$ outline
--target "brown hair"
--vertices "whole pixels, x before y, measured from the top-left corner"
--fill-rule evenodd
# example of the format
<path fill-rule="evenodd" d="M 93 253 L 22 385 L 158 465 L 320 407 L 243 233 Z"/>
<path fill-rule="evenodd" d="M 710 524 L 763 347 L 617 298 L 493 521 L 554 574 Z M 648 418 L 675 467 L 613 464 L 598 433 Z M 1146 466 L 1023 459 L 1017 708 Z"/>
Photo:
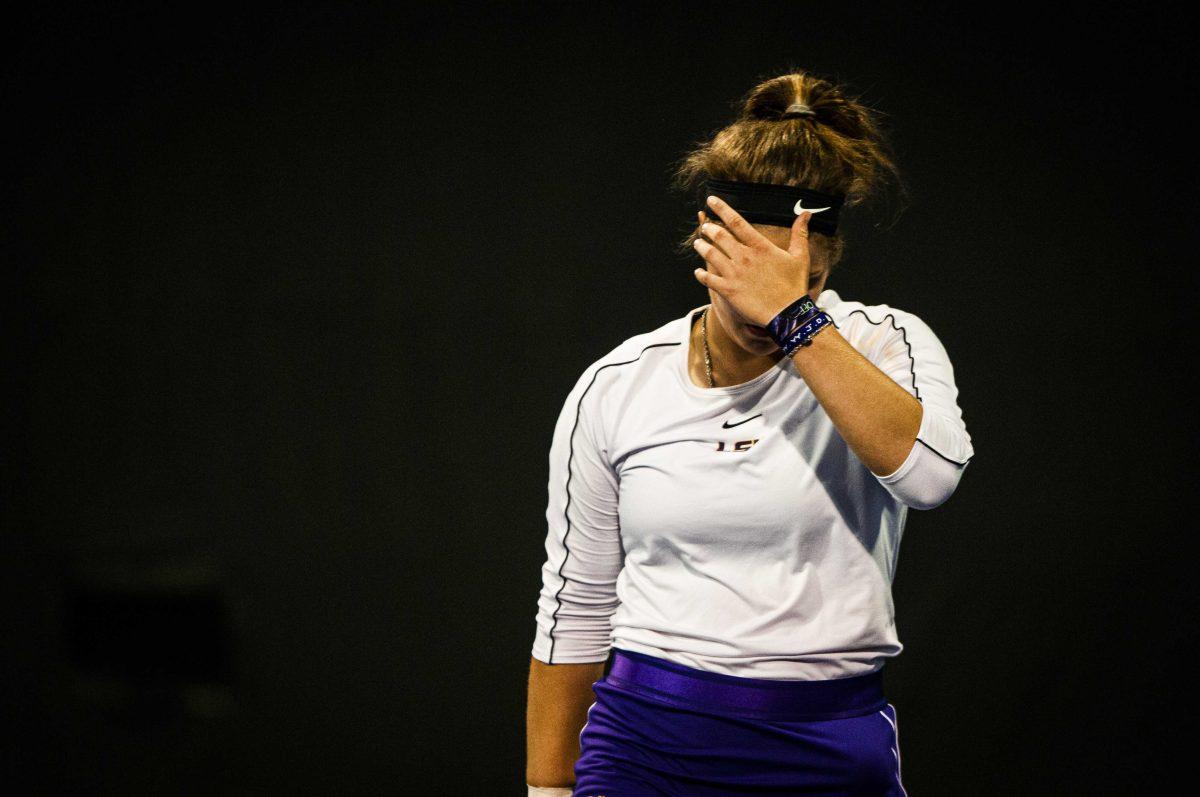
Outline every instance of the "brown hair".
<path fill-rule="evenodd" d="M 901 200 L 907 193 L 877 117 L 881 115 L 847 94 L 845 88 L 805 71 L 795 70 L 760 82 L 734 104 L 742 106 L 735 120 L 706 141 L 699 142 L 679 163 L 673 176 L 673 185 L 693 201 L 707 178 L 801 186 L 846 197 L 841 216 L 843 223 L 849 209 L 886 198 L 892 185 Z M 844 256 L 845 242 L 840 232 L 832 237 L 813 230 L 812 241 L 826 249 L 830 269 Z M 694 252 L 693 241 L 700 236 L 698 223 L 678 247 L 679 254 Z M 783 116 L 789 105 L 799 102 L 811 107 L 812 114 Z M 714 212 L 705 211 L 710 220 L 720 223 Z"/>

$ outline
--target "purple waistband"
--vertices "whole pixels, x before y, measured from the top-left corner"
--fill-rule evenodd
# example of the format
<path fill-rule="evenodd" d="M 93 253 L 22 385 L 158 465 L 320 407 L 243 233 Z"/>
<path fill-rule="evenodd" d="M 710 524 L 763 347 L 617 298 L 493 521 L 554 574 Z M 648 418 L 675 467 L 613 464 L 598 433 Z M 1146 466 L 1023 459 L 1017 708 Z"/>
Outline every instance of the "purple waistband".
<path fill-rule="evenodd" d="M 768 719 L 807 721 L 858 716 L 883 709 L 887 704 L 882 685 L 882 669 L 864 675 L 824 680 L 786 680 L 758 679 L 705 671 L 637 652 L 615 648 L 612 666 L 605 680 L 620 688 L 636 692 L 683 707 Z"/>

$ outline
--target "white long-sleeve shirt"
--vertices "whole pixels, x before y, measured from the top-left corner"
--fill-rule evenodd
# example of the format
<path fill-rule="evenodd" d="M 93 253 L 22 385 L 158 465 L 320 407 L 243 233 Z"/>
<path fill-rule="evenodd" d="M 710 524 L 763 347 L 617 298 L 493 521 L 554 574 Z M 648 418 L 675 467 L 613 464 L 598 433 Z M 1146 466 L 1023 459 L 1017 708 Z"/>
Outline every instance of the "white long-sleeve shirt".
<path fill-rule="evenodd" d="M 531 655 L 548 664 L 604 661 L 613 645 L 712 672 L 767 679 L 830 679 L 872 672 L 903 650 L 895 628 L 891 585 L 908 508 L 935 508 L 951 495 L 974 452 L 963 420 L 948 354 L 929 326 L 914 314 L 890 307 L 843 300 L 829 288 L 816 299 L 854 348 L 922 402 L 923 416 L 911 453 L 895 473 L 877 476 L 857 458 L 788 358 L 746 383 L 705 389 L 693 383 L 687 369 L 691 325 L 704 304 L 652 331 L 631 337 L 590 365 L 567 396 L 556 424 L 549 455 L 546 552 Z"/>

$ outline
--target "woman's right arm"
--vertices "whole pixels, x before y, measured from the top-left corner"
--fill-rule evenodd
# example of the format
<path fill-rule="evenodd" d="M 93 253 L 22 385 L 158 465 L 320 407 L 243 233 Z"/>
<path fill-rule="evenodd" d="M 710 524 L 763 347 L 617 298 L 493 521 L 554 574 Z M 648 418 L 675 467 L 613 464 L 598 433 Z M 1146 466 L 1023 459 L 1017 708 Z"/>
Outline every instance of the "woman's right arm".
<path fill-rule="evenodd" d="M 624 561 L 618 510 L 618 479 L 608 459 L 607 445 L 599 410 L 601 394 L 609 382 L 600 360 L 584 371 L 564 402 L 554 432 L 550 449 L 544 561 L 530 665 L 527 710 L 527 782 L 531 787 L 568 787 L 574 783 L 574 767 L 580 755 L 580 735 L 594 699 L 592 685 L 601 678 L 611 649 L 611 618 L 619 603 L 615 586 Z"/>
<path fill-rule="evenodd" d="M 580 754 L 580 733 L 586 721 L 587 712 L 594 700 L 592 685 L 603 676 L 605 662 L 549 665 L 531 657 L 528 686 L 527 713 L 527 750 L 526 781 L 529 786 L 570 788 L 574 783 L 574 766 Z"/>

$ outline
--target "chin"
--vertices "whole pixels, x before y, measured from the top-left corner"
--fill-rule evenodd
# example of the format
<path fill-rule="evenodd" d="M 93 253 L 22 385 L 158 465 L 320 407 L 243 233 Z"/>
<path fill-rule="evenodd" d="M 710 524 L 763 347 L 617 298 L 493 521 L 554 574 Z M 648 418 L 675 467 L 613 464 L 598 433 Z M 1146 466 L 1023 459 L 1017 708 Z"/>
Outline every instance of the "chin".
<path fill-rule="evenodd" d="M 768 355 L 780 349 L 773 340 L 767 339 L 752 335 L 744 335 L 741 340 L 742 348 L 752 353 L 760 355 Z"/>
<path fill-rule="evenodd" d="M 750 328 L 752 325 L 747 322 L 740 322 L 737 327 L 736 336 L 739 341 L 744 347 L 751 348 L 755 350 L 761 350 L 763 346 L 769 344 L 774 346 L 774 341 L 768 336 L 754 332 Z"/>
<path fill-rule="evenodd" d="M 759 353 L 765 355 L 772 355 L 780 353 L 780 347 L 773 342 L 767 344 L 756 350 Z"/>

